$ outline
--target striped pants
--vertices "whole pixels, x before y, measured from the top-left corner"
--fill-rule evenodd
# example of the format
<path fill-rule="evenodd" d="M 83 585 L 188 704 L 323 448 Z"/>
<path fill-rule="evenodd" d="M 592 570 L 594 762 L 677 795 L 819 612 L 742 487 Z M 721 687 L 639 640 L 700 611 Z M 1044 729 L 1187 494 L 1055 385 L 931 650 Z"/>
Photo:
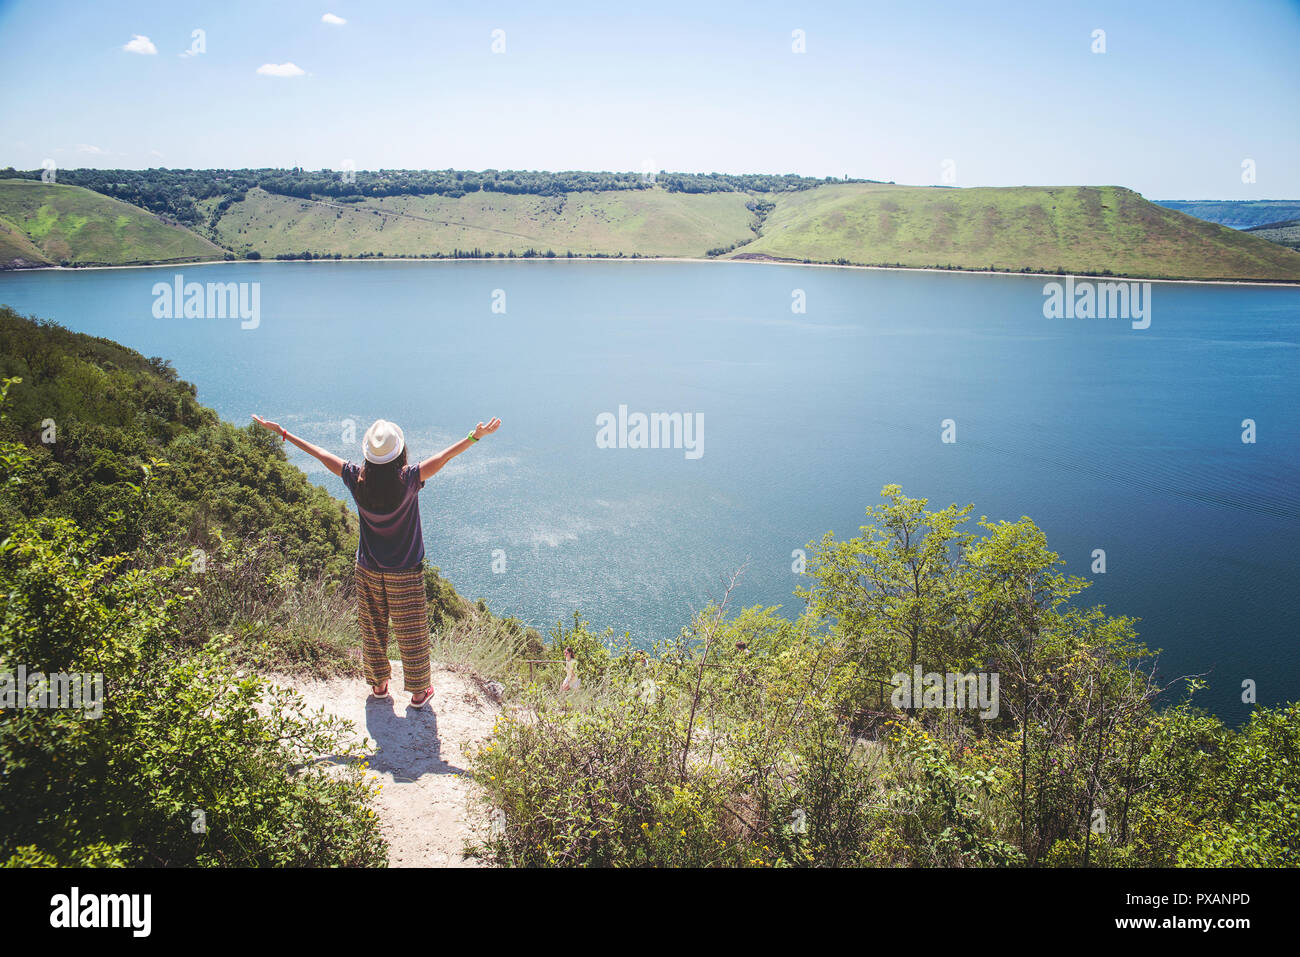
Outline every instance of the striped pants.
<path fill-rule="evenodd" d="M 389 621 L 391 617 L 403 666 L 405 691 L 416 693 L 422 692 L 431 684 L 430 643 L 423 568 L 395 571 L 372 571 L 357 565 L 355 569 L 355 586 L 362 643 L 365 677 L 372 687 L 384 683 L 392 675 L 388 655 Z"/>

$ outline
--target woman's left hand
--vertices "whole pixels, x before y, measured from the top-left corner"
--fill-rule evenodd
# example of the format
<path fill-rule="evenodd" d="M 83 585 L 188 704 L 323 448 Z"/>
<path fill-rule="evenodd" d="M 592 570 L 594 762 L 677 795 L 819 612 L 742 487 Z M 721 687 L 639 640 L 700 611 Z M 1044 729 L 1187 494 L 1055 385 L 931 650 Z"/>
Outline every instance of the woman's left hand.
<path fill-rule="evenodd" d="M 256 422 L 269 430 L 274 432 L 284 438 L 284 431 L 279 424 L 254 414 L 252 417 Z"/>

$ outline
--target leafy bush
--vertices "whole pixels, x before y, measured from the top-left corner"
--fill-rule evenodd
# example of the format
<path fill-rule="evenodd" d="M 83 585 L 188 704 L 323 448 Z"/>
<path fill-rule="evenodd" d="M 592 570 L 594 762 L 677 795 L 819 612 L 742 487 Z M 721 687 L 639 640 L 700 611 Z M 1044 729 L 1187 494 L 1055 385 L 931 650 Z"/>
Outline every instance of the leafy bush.
<path fill-rule="evenodd" d="M 359 767 L 300 767 L 309 755 L 347 753 L 343 728 L 303 712 L 302 703 L 227 664 L 227 640 L 215 639 L 196 651 L 182 650 L 171 619 L 180 600 L 170 583 L 185 571 L 181 561 L 158 569 L 123 571 L 122 557 L 97 558 L 83 531 L 64 519 L 10 529 L 0 546 L 0 671 L 103 675 L 102 717 L 67 709 L 12 708 L 0 713 L 0 819 L 7 823 L 0 837 L 0 861 L 73 865 L 381 865 L 386 857 Z"/>
<path fill-rule="evenodd" d="M 634 698 L 604 704 L 587 711 L 555 711 L 542 707 L 530 719 L 501 718 L 493 739 L 476 754 L 475 774 L 492 797 L 495 826 L 475 853 L 493 862 L 517 866 L 562 865 L 603 866 L 699 866 L 744 864 L 747 842 L 723 821 L 723 776 L 706 772 L 682 781 L 676 768 L 679 755 L 675 734 L 653 705 Z"/>
<path fill-rule="evenodd" d="M 1296 865 L 1300 834 L 1300 704 L 1259 712 L 1237 733 L 1183 701 L 1159 712 L 1156 685 L 1130 619 L 1072 603 L 1086 583 L 1063 575 L 1041 532 L 1030 520 L 979 523 L 983 535 L 964 530 L 970 507 L 934 511 L 890 485 L 858 538 L 817 542 L 804 613 L 792 621 L 770 607 L 726 615 L 726 601 L 704 610 L 680 636 L 647 652 L 611 646 L 609 635 L 593 636 L 577 616 L 572 631 L 557 627 L 550 649 L 573 645 L 585 680 L 581 695 L 560 695 L 551 681 L 536 681 L 473 761 L 495 826 L 475 852 L 502 863 L 596 866 L 1015 866 Z M 1000 677 L 997 712 L 894 705 L 891 676 L 916 668 L 941 673 L 992 672 Z"/>
<path fill-rule="evenodd" d="M 53 450 L 4 437 L 25 435 L 0 416 L 0 667 L 6 700 L 0 711 L 0 859 L 11 866 L 229 865 L 378 866 L 387 859 L 348 728 L 319 716 L 307 715 L 296 696 L 236 670 L 240 648 L 229 634 L 212 634 L 211 617 L 262 607 L 290 621 L 289 632 L 319 628 L 329 616 L 309 613 L 334 600 L 333 592 L 302 589 L 296 565 L 286 561 L 240 580 L 240 557 L 217 528 L 214 577 L 195 576 L 192 554 L 150 537 L 163 464 L 142 458 L 170 433 L 166 427 L 123 429 L 65 419 Z M 27 675 L 96 676 L 104 693 L 87 707 L 23 707 L 17 677 Z M 57 327 L 35 328 L 25 364 L 46 376 L 44 390 L 21 390 L 22 379 L 5 379 L 0 403 L 15 395 L 55 403 L 64 381 L 54 369 L 82 368 L 66 355 L 42 358 L 42 344 L 65 335 Z M 127 357 L 136 374 L 157 383 L 174 380 L 165 364 L 136 362 Z M 51 514 L 65 509 L 88 517 L 86 526 Z M 98 353 L 101 344 L 82 336 L 76 348 Z M 268 495 L 283 508 L 291 483 Z M 0 315 L 0 335 L 23 327 Z M 314 763 L 317 755 L 333 755 L 336 765 Z"/>

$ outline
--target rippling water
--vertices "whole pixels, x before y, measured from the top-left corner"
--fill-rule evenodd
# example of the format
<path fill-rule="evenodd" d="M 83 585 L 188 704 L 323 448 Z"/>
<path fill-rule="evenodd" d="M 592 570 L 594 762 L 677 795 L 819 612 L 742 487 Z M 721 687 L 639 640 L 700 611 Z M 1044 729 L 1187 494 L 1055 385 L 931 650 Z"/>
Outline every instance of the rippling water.
<path fill-rule="evenodd" d="M 340 454 L 360 455 L 343 441 L 346 419 L 360 432 L 379 415 L 401 423 L 416 456 L 434 452 L 489 415 L 501 415 L 504 429 L 457 460 L 425 488 L 422 505 L 428 556 L 465 593 L 543 627 L 578 607 L 594 621 L 645 640 L 674 633 L 741 563 L 749 563 L 733 602 L 793 605 L 792 551 L 829 530 L 851 536 L 888 482 L 934 504 L 974 503 L 976 517 L 1035 519 L 1072 572 L 1095 581 L 1083 598 L 1136 617 L 1143 640 L 1162 650 L 1163 675 L 1210 672 L 1205 703 L 1232 721 L 1241 719 L 1240 682 L 1254 678 L 1264 703 L 1300 697 L 1300 670 L 1292 612 L 1297 583 L 1300 289 L 1154 283 L 1151 328 L 1136 330 L 1125 320 L 1044 318 L 1042 278 L 732 264 L 516 261 L 500 262 L 222 264 L 202 267 L 8 274 L 0 278 L 0 302 L 171 360 L 205 402 L 236 423 L 259 411 Z M 189 282 L 260 282 L 261 324 L 245 331 L 235 319 L 154 319 L 152 286 L 179 273 Z M 595 418 L 622 405 L 631 411 L 703 413 L 703 456 L 690 460 L 681 449 L 598 449 Z M 294 459 L 337 496 L 347 493 L 311 459 Z M 1106 549 L 1107 574 L 1089 572 L 1094 548 Z M 945 418 L 956 421 L 956 443 L 939 441 Z M 1257 443 L 1240 441 L 1246 418 L 1256 420 Z M 505 554 L 505 573 L 492 573 L 496 550 Z M 807 312 L 791 312 L 801 289 Z"/>

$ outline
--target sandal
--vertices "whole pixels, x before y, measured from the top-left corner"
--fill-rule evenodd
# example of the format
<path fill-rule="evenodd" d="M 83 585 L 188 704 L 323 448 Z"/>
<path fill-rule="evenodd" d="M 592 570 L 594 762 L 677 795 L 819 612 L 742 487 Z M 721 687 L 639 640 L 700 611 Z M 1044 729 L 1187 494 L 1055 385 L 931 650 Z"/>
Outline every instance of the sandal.
<path fill-rule="evenodd" d="M 413 695 L 411 699 L 411 707 L 415 708 L 419 708 L 429 702 L 433 696 L 435 690 L 431 685 L 418 695 Z"/>
<path fill-rule="evenodd" d="M 380 686 L 371 686 L 371 692 L 374 697 L 379 698 L 392 697 L 389 695 L 388 686 L 389 682 L 386 680 Z"/>

